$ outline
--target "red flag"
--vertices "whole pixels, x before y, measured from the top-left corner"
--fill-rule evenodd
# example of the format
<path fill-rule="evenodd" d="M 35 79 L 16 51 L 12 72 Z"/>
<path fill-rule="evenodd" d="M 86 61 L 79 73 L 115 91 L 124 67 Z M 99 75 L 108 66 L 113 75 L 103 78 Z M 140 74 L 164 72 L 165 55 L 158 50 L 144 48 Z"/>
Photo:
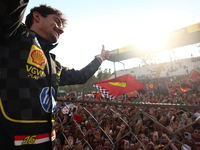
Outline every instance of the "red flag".
<path fill-rule="evenodd" d="M 148 90 L 155 89 L 155 88 L 154 84 L 150 83 L 149 84 L 148 82 L 147 87 Z"/>
<path fill-rule="evenodd" d="M 199 81 L 200 77 L 200 73 L 197 69 L 193 69 L 193 70 L 190 75 L 189 80 L 191 83 Z"/>
<path fill-rule="evenodd" d="M 174 95 L 176 93 L 180 93 L 181 91 L 181 84 L 178 82 L 172 82 L 174 83 L 170 82 L 166 82 L 167 87 L 169 92 L 169 94 Z"/>
<path fill-rule="evenodd" d="M 82 116 L 78 114 L 74 114 L 74 119 L 77 123 L 82 122 L 80 121 L 84 118 Z"/>
<path fill-rule="evenodd" d="M 188 91 L 190 88 L 181 88 L 181 91 L 184 92 Z"/>
<path fill-rule="evenodd" d="M 102 92 L 98 91 L 96 93 L 96 99 L 97 101 L 101 101 L 101 93 Z"/>
<path fill-rule="evenodd" d="M 131 75 L 130 74 L 126 74 L 112 79 L 100 81 L 94 84 L 95 87 L 103 93 L 101 94 L 105 94 L 110 97 L 114 99 L 115 98 L 126 93 L 140 89 L 144 89 L 144 86 L 137 80 Z"/>

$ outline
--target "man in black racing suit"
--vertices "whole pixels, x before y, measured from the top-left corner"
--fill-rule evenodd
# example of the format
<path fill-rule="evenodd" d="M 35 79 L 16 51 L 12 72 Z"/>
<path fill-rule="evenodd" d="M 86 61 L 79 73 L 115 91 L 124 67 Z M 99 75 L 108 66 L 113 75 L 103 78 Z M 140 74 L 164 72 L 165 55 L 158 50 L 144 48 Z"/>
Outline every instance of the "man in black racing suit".
<path fill-rule="evenodd" d="M 51 49 L 55 48 L 57 44 L 52 43 L 56 43 L 60 35 L 63 31 L 66 21 L 60 11 L 45 5 L 41 5 L 38 7 L 34 7 L 26 19 L 26 25 L 21 24 L 25 10 L 29 0 L 1 0 L 0 3 L 0 66 L 0 149 L 5 150 L 51 150 L 54 133 L 52 133 L 52 119 L 51 117 L 56 105 L 55 100 L 58 86 L 77 84 L 83 84 L 97 71 L 103 60 L 108 59 L 109 55 L 109 51 L 105 51 L 104 46 L 103 47 L 100 56 L 96 57 L 91 63 L 79 71 L 73 69 L 69 70 L 61 66 L 55 59 L 55 55 L 49 53 Z"/>

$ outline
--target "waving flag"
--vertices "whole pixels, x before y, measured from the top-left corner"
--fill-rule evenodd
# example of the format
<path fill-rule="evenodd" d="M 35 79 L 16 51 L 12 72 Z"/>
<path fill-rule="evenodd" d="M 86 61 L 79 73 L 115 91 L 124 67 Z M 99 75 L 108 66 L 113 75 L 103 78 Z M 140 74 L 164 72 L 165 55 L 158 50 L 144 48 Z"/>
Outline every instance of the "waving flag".
<path fill-rule="evenodd" d="M 193 83 L 196 82 L 200 80 L 200 73 L 197 69 L 193 69 L 193 70 L 190 75 L 189 80 L 192 84 Z"/>
<path fill-rule="evenodd" d="M 181 91 L 184 92 L 188 91 L 190 88 L 181 88 Z"/>
<path fill-rule="evenodd" d="M 147 89 L 150 90 L 155 89 L 155 88 L 154 84 L 150 83 L 147 84 Z"/>
<path fill-rule="evenodd" d="M 181 93 L 181 84 L 178 82 L 173 82 L 175 83 L 170 82 L 166 82 L 167 87 L 169 92 L 169 94 L 174 95 L 176 93 Z"/>
<path fill-rule="evenodd" d="M 144 86 L 137 80 L 131 75 L 130 74 L 126 74 L 112 79 L 100 81 L 94 84 L 94 88 L 95 87 L 103 94 L 113 99 L 117 97 L 126 93 L 141 89 L 144 89 Z"/>

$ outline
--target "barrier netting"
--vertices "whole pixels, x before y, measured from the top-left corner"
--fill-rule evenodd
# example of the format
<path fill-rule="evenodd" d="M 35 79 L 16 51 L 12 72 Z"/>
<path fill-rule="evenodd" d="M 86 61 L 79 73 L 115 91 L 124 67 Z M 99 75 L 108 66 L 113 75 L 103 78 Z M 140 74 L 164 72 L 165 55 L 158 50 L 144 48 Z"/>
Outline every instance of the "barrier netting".
<path fill-rule="evenodd" d="M 104 102 L 94 101 L 81 101 L 57 100 L 57 106 L 54 116 L 55 120 L 54 127 L 56 134 L 56 147 L 53 149 L 64 150 L 74 149 L 79 150 L 141 150 L 168 149 L 177 150 L 182 149 L 187 150 L 199 149 L 200 129 L 199 127 L 200 117 L 193 112 L 199 112 L 199 105 L 193 105 L 162 103 L 135 103 L 121 102 L 123 103 L 108 101 Z"/>

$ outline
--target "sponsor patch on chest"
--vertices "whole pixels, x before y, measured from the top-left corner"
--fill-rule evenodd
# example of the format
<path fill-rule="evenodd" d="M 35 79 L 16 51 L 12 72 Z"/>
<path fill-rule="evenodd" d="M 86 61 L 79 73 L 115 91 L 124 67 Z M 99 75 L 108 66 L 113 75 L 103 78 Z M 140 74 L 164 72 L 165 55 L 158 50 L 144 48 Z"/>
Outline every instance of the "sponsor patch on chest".
<path fill-rule="evenodd" d="M 42 50 L 36 46 L 34 45 L 32 45 L 27 61 L 26 69 L 29 74 L 28 73 L 28 77 L 35 79 L 37 79 L 43 75 L 44 71 L 47 61 L 45 56 Z"/>

